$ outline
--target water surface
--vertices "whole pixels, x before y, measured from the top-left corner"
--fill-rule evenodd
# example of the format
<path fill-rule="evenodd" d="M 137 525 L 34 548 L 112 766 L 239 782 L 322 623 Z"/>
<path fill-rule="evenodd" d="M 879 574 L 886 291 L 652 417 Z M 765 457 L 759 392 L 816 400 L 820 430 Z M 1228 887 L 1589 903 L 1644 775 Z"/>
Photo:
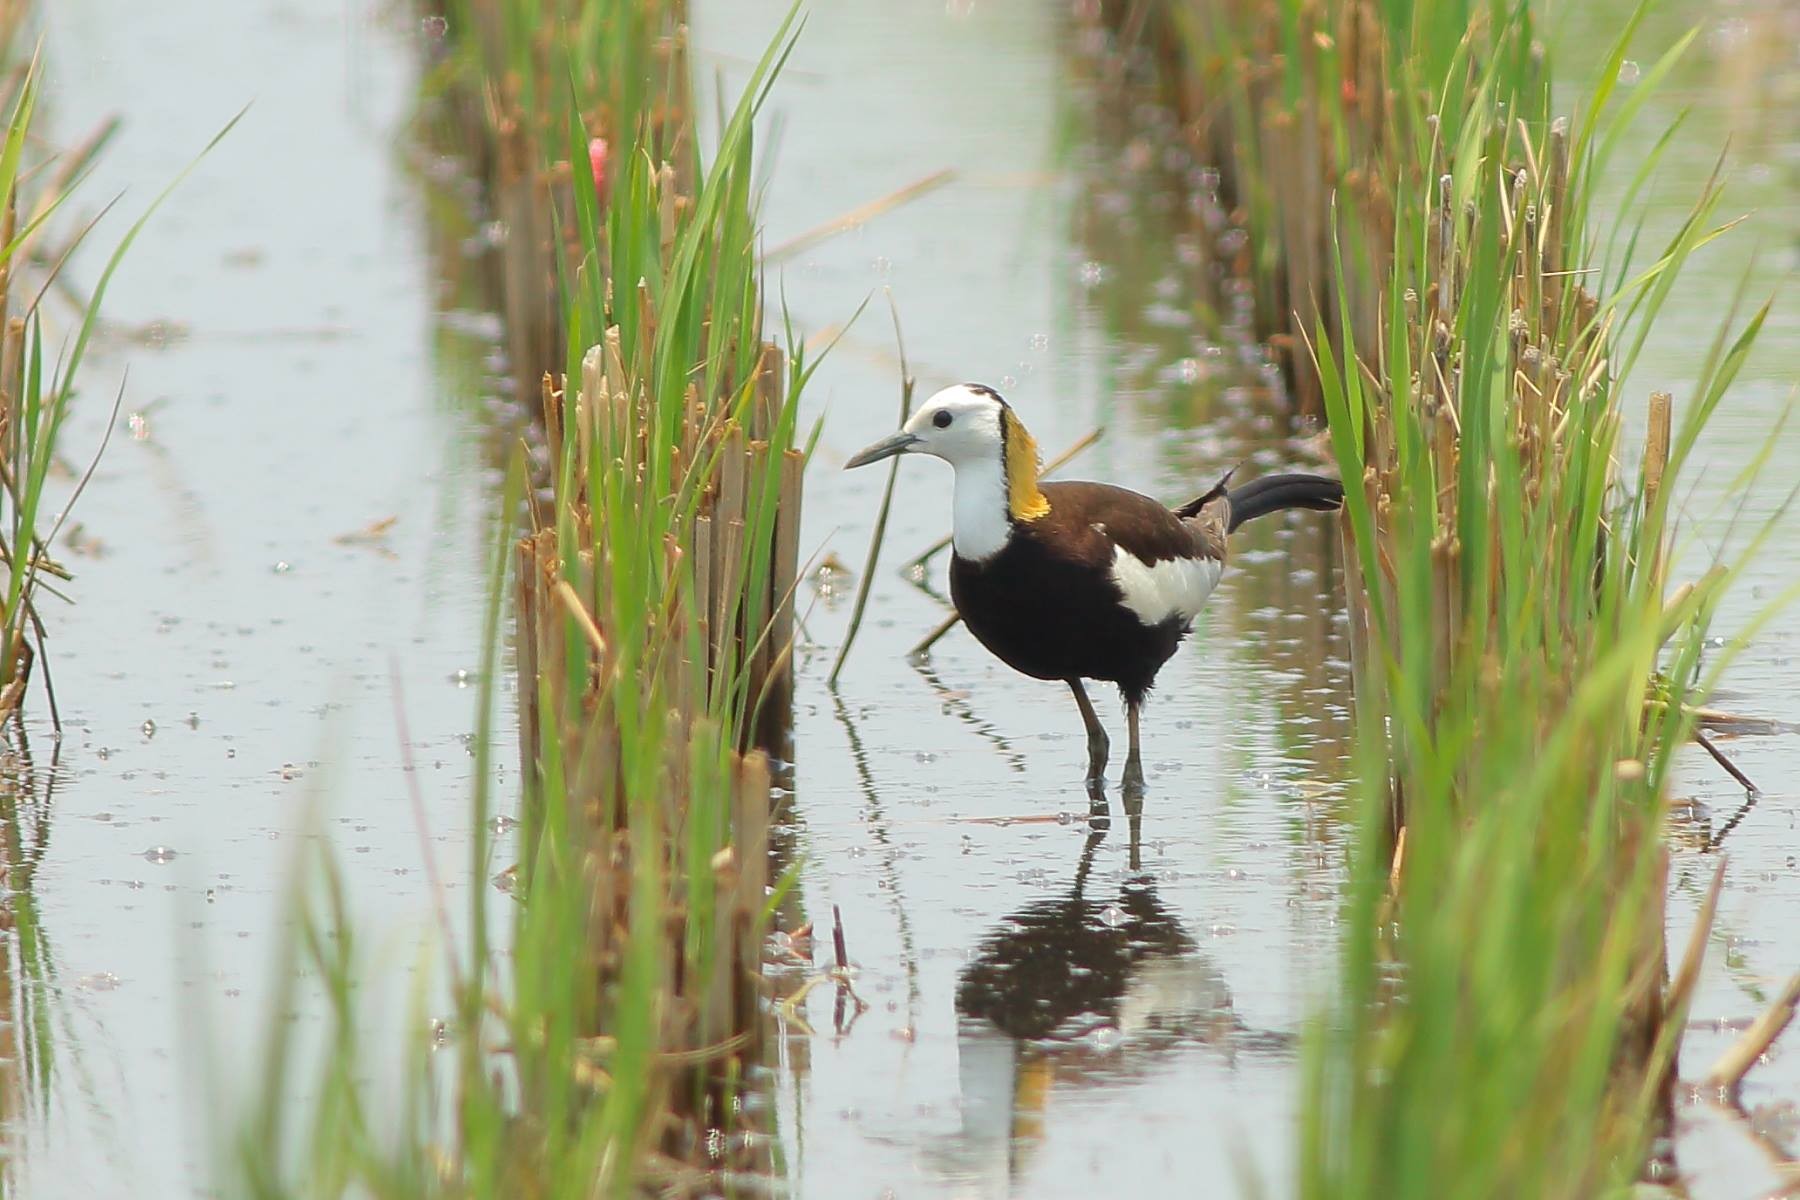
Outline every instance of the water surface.
<path fill-rule="evenodd" d="M 26 1195 L 193 1194 L 220 1123 L 196 1085 L 209 1052 L 240 1082 L 261 1020 L 287 870 L 317 813 L 344 865 L 367 948 L 387 965 L 428 959 L 430 903 L 404 770 L 415 764 L 431 846 L 461 867 L 488 483 L 478 447 L 487 422 L 468 394 L 501 370 L 438 278 L 421 195 L 443 173 L 403 135 L 429 33 L 381 10 L 262 1 L 188 8 L 61 0 L 47 9 L 54 129 L 70 139 L 115 111 L 128 118 L 88 197 L 129 189 L 98 248 L 241 107 L 251 110 L 142 238 L 116 284 L 70 447 L 94 446 L 126 365 L 132 414 L 82 503 L 76 609 L 52 608 L 57 686 L 68 730 L 58 755 L 36 699 L 13 808 L 14 888 L 35 904 L 44 950 L 10 937 L 14 1058 L 28 1067 L 3 1078 L 8 1180 Z M 913 578 L 898 568 L 948 529 L 947 467 L 906 462 L 864 628 L 838 691 L 824 687 L 856 579 L 807 585 L 790 830 L 804 870 L 784 925 L 842 917 L 861 1002 L 822 988 L 782 1019 L 768 1100 L 800 1195 L 929 1197 L 1223 1194 L 1250 1177 L 1283 1194 L 1296 1137 L 1296 1038 L 1331 982 L 1343 857 L 1349 677 L 1335 533 L 1313 513 L 1253 525 L 1197 634 L 1164 672 L 1144 725 L 1150 788 L 1141 810 L 1086 794 L 1081 726 L 1063 688 L 1018 678 L 955 629 L 919 664 L 905 651 L 945 615 L 942 556 Z M 1274 377 L 1240 329 L 1236 290 L 1206 268 L 1227 228 L 1165 114 L 1097 67 L 1089 37 L 1062 7 L 1017 0 L 922 6 L 850 0 L 817 7 L 772 101 L 767 220 L 771 248 L 935 171 L 955 172 L 949 184 L 778 263 L 795 323 L 823 332 L 878 295 L 820 372 L 810 403 L 826 424 L 806 497 L 805 547 L 860 570 L 884 474 L 835 468 L 895 423 L 898 366 L 882 289 L 891 289 L 922 392 L 969 378 L 1001 387 L 1050 453 L 1105 427 L 1070 472 L 1185 500 L 1239 462 L 1245 474 L 1315 461 L 1315 448 L 1275 418 Z M 1730 134 L 1735 178 L 1726 211 L 1756 210 L 1744 229 L 1702 256 L 1630 383 L 1635 412 L 1652 386 L 1683 390 L 1745 271 L 1755 298 L 1792 281 L 1800 216 L 1794 15 L 1772 1 L 1711 10 L 1686 1 L 1659 7 L 1644 40 L 1664 46 L 1704 11 L 1709 26 L 1644 127 L 1694 108 L 1669 157 L 1655 222 L 1668 229 Z M 1717 852 L 1732 866 L 1682 1068 L 1696 1078 L 1800 960 L 1794 739 L 1738 738 L 1728 750 L 1765 791 L 1754 806 L 1698 751 L 1685 757 L 1670 937 L 1679 946 Z M 1772 514 L 1800 461 L 1800 431 L 1778 434 L 1769 479 L 1740 514 L 1723 500 L 1732 476 L 1768 443 L 1794 388 L 1800 317 L 1786 296 L 1700 455 L 1683 511 L 1695 561 Z M 1772 1186 L 1771 1151 L 1790 1151 L 1800 1056 L 1779 1051 L 1745 1089 L 1755 1128 L 1698 1099 L 1682 1107 L 1678 1156 L 1700 1196 L 1737 1196 Z M 1788 608 L 1759 632 L 1730 675 L 1722 705 L 1795 719 L 1800 613 Z M 738 85 L 787 6 L 772 0 L 694 5 L 701 75 Z M 1744 631 L 1791 581 L 1800 538 L 1789 520 L 1719 617 L 1722 637 Z M 1608 13 L 1580 6 L 1554 36 L 1579 46 L 1607 36 Z M 376 986 L 391 1001 L 410 985 L 398 966 Z M 1124 720 L 1110 696 L 1101 708 L 1122 750 Z M 389 1017 L 370 1045 L 408 1032 Z M 464 872 L 447 868 L 453 913 Z"/>

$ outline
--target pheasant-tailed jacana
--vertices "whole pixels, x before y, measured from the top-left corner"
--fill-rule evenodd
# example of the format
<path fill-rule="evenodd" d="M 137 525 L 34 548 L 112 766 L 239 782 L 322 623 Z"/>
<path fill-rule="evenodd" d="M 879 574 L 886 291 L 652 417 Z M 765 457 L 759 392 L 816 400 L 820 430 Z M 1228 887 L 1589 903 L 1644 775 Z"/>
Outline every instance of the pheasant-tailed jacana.
<path fill-rule="evenodd" d="M 939 391 L 893 435 L 851 457 L 847 469 L 904 453 L 934 454 L 954 467 L 952 597 L 957 611 L 979 641 L 1009 666 L 1035 678 L 1064 681 L 1073 694 L 1088 733 L 1089 781 L 1097 784 L 1104 772 L 1110 743 L 1081 681 L 1088 679 L 1116 682 L 1127 707 L 1129 750 L 1123 781 L 1129 787 L 1143 786 L 1138 724 L 1141 706 L 1163 664 L 1171 657 L 1217 585 L 1226 564 L 1228 535 L 1247 520 L 1289 508 L 1335 511 L 1343 501 L 1339 482 L 1312 474 L 1274 474 L 1228 489 L 1229 475 L 1203 495 L 1173 510 L 1141 493 L 1094 482 L 1040 482 L 1037 446 L 1012 408 L 992 388 L 966 383 Z"/>

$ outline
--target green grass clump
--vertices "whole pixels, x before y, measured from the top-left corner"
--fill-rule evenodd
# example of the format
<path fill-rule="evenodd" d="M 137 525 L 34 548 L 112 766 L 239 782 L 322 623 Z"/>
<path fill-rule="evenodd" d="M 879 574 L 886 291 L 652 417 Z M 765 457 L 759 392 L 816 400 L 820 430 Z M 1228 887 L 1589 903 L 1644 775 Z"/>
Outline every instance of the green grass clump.
<path fill-rule="evenodd" d="M 508 495 L 493 579 L 473 810 L 468 955 L 451 951 L 456 1045 L 432 1055 L 420 1020 L 396 1104 L 376 1105 L 361 1073 L 354 928 L 328 863 L 306 894 L 298 938 L 284 961 L 321 979 L 332 1016 L 323 1055 L 312 1060 L 281 1025 L 270 1039 L 259 1108 L 236 1144 L 234 1175 L 255 1196 L 521 1196 L 634 1194 L 642 1188 L 717 1189 L 725 1172 L 771 1170 L 770 1140 L 740 1117 L 735 1095 L 759 1052 L 761 935 L 768 915 L 769 760 L 747 749 L 783 727 L 798 519 L 797 403 L 809 371 L 798 350 L 765 344 L 752 179 L 754 117 L 792 41 L 790 16 L 705 157 L 688 127 L 673 135 L 644 108 L 611 149 L 609 179 L 558 180 L 559 164 L 585 162 L 596 98 L 582 93 L 592 29 L 627 43 L 598 53 L 602 62 L 651 63 L 648 25 L 588 18 L 626 6 L 567 5 L 569 70 L 557 142 L 535 142 L 535 174 L 557 230 L 549 271 L 566 340 L 562 386 L 543 388 L 542 491 L 529 505 L 531 532 L 517 540 L 518 488 Z M 516 595 L 524 791 L 507 947 L 494 944 L 489 906 L 493 676 L 503 600 Z M 535 3 L 485 6 L 535 34 Z M 299 995 L 290 972 L 281 1003 Z M 315 1100 L 295 1110 L 295 1088 Z"/>
<path fill-rule="evenodd" d="M 93 228 L 92 223 L 58 235 L 62 207 L 78 194 L 107 138 L 109 126 L 64 152 L 46 152 L 40 105 L 45 68 L 40 56 L 26 61 L 22 50 L 30 5 L 0 0 L 0 109 L 7 114 L 0 142 L 0 577 L 0 722 L 5 725 L 6 776 L 0 783 L 0 874 L 6 885 L 0 904 L 0 1082 L 0 1120 L 14 1128 L 46 1115 L 58 1074 L 87 1083 L 81 1048 L 70 1036 L 51 937 L 35 895 L 36 872 L 47 852 L 58 777 L 57 756 L 62 730 L 45 636 L 64 615 L 44 616 L 43 599 L 71 600 L 73 575 L 52 553 L 58 537 L 105 448 L 123 396 L 89 399 L 108 405 L 107 431 L 67 495 L 54 494 L 53 482 L 70 460 L 66 422 L 83 397 L 78 384 L 108 286 L 130 246 L 175 184 L 170 185 L 120 239 L 67 325 L 44 312 L 43 300 Z M 54 732 L 50 766 L 41 779 L 23 716 L 33 676 L 39 678 Z M 0 1171 L 0 1196 L 16 1181 L 14 1157 Z"/>
<path fill-rule="evenodd" d="M 83 241 L 90 226 L 82 229 L 50 258 L 43 245 L 51 218 L 80 186 L 100 141 L 64 158 L 33 161 L 32 153 L 42 77 L 42 63 L 36 59 L 12 72 L 3 102 L 10 111 L 0 152 L 0 572 L 0 640 L 0 721 L 20 710 L 34 667 L 44 672 L 51 715 L 60 733 L 60 720 L 43 655 L 44 627 L 37 599 L 73 577 L 51 553 L 55 540 L 93 470 L 91 465 L 53 518 L 46 508 L 48 486 L 59 460 L 66 454 L 64 428 L 77 392 L 77 377 L 95 330 L 107 287 L 128 248 L 168 191 L 122 237 L 80 310 L 72 332 L 45 331 L 41 303 L 51 283 Z M 0 62 L 8 62 L 20 15 L 11 6 L 0 11 Z M 119 409 L 114 402 L 108 433 Z"/>
<path fill-rule="evenodd" d="M 1436 22 L 1448 5 L 1413 5 L 1411 19 L 1389 29 L 1396 94 L 1416 105 L 1391 165 L 1393 229 L 1385 255 L 1366 248 L 1386 231 L 1338 222 L 1336 350 L 1323 320 L 1313 329 L 1326 416 L 1346 490 L 1362 775 L 1341 989 L 1309 1053 L 1301 1190 L 1312 1196 L 1590 1197 L 1626 1188 L 1640 1173 L 1666 1113 L 1687 993 L 1667 979 L 1663 923 L 1666 791 L 1674 755 L 1690 735 L 1707 617 L 1733 572 L 1721 566 L 1669 595 L 1670 491 L 1763 321 L 1760 312 L 1716 343 L 1677 424 L 1668 397 L 1650 398 L 1647 445 L 1635 455 L 1621 441 L 1630 365 L 1683 264 L 1714 231 L 1717 187 L 1709 187 L 1675 237 L 1647 263 L 1635 263 L 1636 237 L 1595 234 L 1588 189 L 1644 94 L 1608 108 L 1635 21 L 1625 30 L 1574 124 L 1548 119 L 1548 69 L 1526 11 L 1477 10 Z M 1372 338 L 1358 336 L 1350 278 L 1385 259 Z"/>
<path fill-rule="evenodd" d="M 1706 619 L 1734 572 L 1724 564 L 1671 593 L 1671 492 L 1764 318 L 1729 318 L 1682 402 L 1651 396 L 1643 449 L 1625 445 L 1626 410 L 1647 404 L 1625 381 L 1685 263 L 1718 229 L 1715 179 L 1669 243 L 1646 253 L 1641 204 L 1666 139 L 1631 171 L 1617 220 L 1601 229 L 1593 195 L 1628 127 L 1691 37 L 1649 66 L 1629 92 L 1616 84 L 1643 9 L 1629 16 L 1572 121 L 1554 120 L 1555 76 L 1531 4 L 1477 0 L 1167 0 L 1114 12 L 1118 29 L 1146 28 L 1203 160 L 1219 164 L 1222 192 L 1247 231 L 1260 334 L 1285 347 L 1296 412 L 1324 418 L 1346 486 L 1346 575 L 1360 751 L 1346 942 L 1339 988 L 1309 1046 L 1300 1190 L 1317 1197 L 1582 1197 L 1609 1194 L 1638 1176 L 1666 1111 L 1690 971 L 1668 982 L 1663 928 L 1665 795 L 1672 763 L 1712 678 L 1699 670 Z"/>
<path fill-rule="evenodd" d="M 491 216 L 507 233 L 494 259 L 489 300 L 504 317 L 516 400 L 535 408 L 545 373 L 559 372 L 570 333 L 558 280 L 580 253 L 575 206 L 582 191 L 610 192 L 636 153 L 646 153 L 653 165 L 671 165 L 681 195 L 693 192 L 700 160 L 689 98 L 683 0 L 635 0 L 602 4 L 589 0 L 423 0 L 443 29 L 445 50 L 426 80 L 424 92 L 436 140 L 463 157 L 478 180 Z"/>

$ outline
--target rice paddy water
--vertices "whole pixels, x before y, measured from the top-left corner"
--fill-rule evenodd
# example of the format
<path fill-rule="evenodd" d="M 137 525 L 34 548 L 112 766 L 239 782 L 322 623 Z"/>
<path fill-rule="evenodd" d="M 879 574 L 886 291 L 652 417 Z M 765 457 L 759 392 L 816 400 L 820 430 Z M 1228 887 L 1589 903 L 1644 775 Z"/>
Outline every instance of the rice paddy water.
<path fill-rule="evenodd" d="M 1781 1114 L 1800 1085 L 1779 1053 L 1729 1098 L 1698 1084 L 1799 963 L 1787 736 L 1730 736 L 1724 751 L 1767 791 L 1751 798 L 1687 740 L 1678 689 L 1731 660 L 1714 707 L 1780 719 L 1795 709 L 1783 489 L 1743 483 L 1800 451 L 1785 425 L 1797 317 L 1778 299 L 1746 354 L 1727 351 L 1792 262 L 1766 247 L 1792 217 L 1793 92 L 1779 7 L 1534 10 L 1531 30 L 1453 6 L 1223 6 L 1115 7 L 833 5 L 783 33 L 787 4 L 454 3 L 366 18 L 248 5 L 205 21 L 71 2 L 45 14 L 54 133 L 127 114 L 92 183 L 172 179 L 254 91 L 263 97 L 133 248 L 112 289 L 69 428 L 76 445 L 106 426 L 95 397 L 130 364 L 129 426 L 82 498 L 77 617 L 57 631 L 63 749 L 29 700 L 9 825 L 14 1011 L 33 1014 L 32 1089 L 11 1113 L 7 1182 L 24 1193 L 333 1194 L 741 1193 L 1070 1196 L 1127 1192 L 1582 1194 L 1630 1181 L 1648 1153 L 1696 1196 L 1771 1187 L 1793 1155 Z M 944 532 L 943 477 L 901 475 L 876 575 L 859 577 L 882 481 L 829 468 L 891 424 L 899 373 L 887 291 L 922 389 L 973 377 L 1001 387 L 1068 472 L 1182 498 L 1229 466 L 1370 465 L 1363 516 L 1254 530 L 1193 643 L 1169 668 L 1146 720 L 1150 794 L 1090 811 L 1067 698 L 1006 673 L 958 629 L 905 656 L 944 616 L 939 562 L 899 570 Z M 1739 134 L 1709 224 L 1759 211 L 1716 242 L 1686 223 L 1728 130 Z M 1682 282 L 1598 332 L 1572 315 L 1657 292 L 1675 245 Z M 164 51 L 197 46 L 231 67 L 165 88 Z M 1298 200 L 1343 167 L 1366 165 L 1335 210 Z M 1585 98 L 1607 85 L 1637 119 L 1584 126 Z M 1252 74 L 1222 108 L 1205 91 L 1221 60 Z M 1568 188 L 1591 199 L 1589 221 L 1546 230 Z M 1442 421 L 1484 405 L 1497 422 L 1484 443 Z M 1249 195 L 1270 162 L 1298 173 L 1264 206 Z M 864 582 L 857 652 L 825 686 Z M 1345 105 L 1319 104 L 1312 70 L 1356 83 Z M 1632 170 L 1584 168 L 1596 137 Z M 1618 221 L 1640 267 L 1603 258 Z M 1703 581 L 1714 558 L 1743 567 L 1729 590 Z M 1626 45 L 1597 68 L 1564 47 Z M 1724 397 L 1703 429 L 1684 424 L 1713 390 Z M 106 266 L 92 248 L 71 261 L 85 283 Z"/>

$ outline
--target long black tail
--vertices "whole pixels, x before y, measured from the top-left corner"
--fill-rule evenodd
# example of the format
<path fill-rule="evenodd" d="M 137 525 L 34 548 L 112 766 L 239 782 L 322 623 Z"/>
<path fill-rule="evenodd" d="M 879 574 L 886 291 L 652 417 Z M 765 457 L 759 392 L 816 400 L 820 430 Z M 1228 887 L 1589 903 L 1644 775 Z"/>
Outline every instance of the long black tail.
<path fill-rule="evenodd" d="M 1230 506 L 1230 531 L 1258 517 L 1286 509 L 1301 508 L 1319 511 L 1333 511 L 1342 507 L 1343 489 L 1340 481 L 1313 474 L 1292 473 L 1263 476 L 1240 487 L 1227 489 Z"/>

